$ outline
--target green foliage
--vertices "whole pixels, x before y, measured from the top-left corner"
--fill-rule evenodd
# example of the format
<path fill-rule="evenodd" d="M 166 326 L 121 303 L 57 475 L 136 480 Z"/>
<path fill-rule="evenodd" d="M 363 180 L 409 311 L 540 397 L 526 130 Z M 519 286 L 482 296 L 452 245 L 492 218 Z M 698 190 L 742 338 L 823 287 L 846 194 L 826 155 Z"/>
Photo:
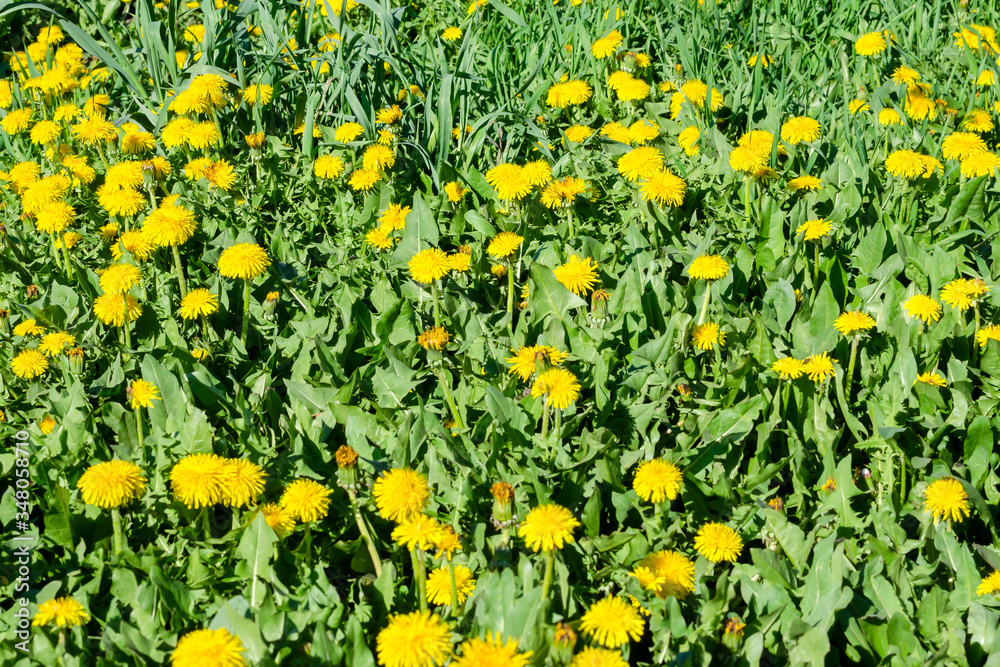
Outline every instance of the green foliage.
<path fill-rule="evenodd" d="M 604 596 L 623 596 L 643 611 L 644 633 L 620 650 L 631 665 L 888 664 L 996 665 L 1000 649 L 1000 602 L 977 588 L 1000 564 L 997 527 L 1000 340 L 975 340 L 1000 309 L 996 176 L 966 177 L 940 146 L 975 108 L 995 118 L 996 86 L 974 85 L 1000 49 L 960 47 L 952 34 L 972 24 L 1000 27 L 990 3 L 813 3 L 487 2 L 470 13 L 457 3 L 323 2 L 316 6 L 246 0 L 236 5 L 139 2 L 0 7 L 11 51 L 25 51 L 46 24 L 58 26 L 89 58 L 83 84 L 48 99 L 25 84 L 45 67 L 10 74 L 15 107 L 51 118 L 57 101 L 80 105 L 107 94 L 107 120 L 151 132 L 172 172 L 139 191 L 161 205 L 170 194 L 195 215 L 197 231 L 177 249 L 189 289 L 206 288 L 219 298 L 217 313 L 184 320 L 173 253 L 160 247 L 145 261 L 127 247 L 120 261 L 140 266 L 142 315 L 125 328 L 102 324 L 94 305 L 112 255 L 100 228 L 139 229 L 150 211 L 112 217 L 98 193 L 111 164 L 130 161 L 119 137 L 99 148 L 86 145 L 62 122 L 58 143 L 89 160 L 98 177 L 69 189 L 79 243 L 65 253 L 39 232 L 10 173 L 17 162 L 36 161 L 44 177 L 59 171 L 62 155 L 20 133 L 4 133 L 0 394 L 2 398 L 0 526 L 32 538 L 30 591 L 6 575 L 0 590 L 31 608 L 65 595 L 83 604 L 91 620 L 73 629 L 33 628 L 28 656 L 14 647 L 16 620 L 0 620 L 2 664 L 141 665 L 166 663 L 180 639 L 195 630 L 223 628 L 240 639 L 247 664 L 374 666 L 378 635 L 394 617 L 420 609 L 419 569 L 374 501 L 373 484 L 386 470 L 410 467 L 424 475 L 432 491 L 424 511 L 462 536 L 454 562 L 471 568 L 477 584 L 466 601 L 436 608 L 460 641 L 494 632 L 515 639 L 534 665 L 558 667 L 593 641 L 579 627 L 582 614 Z M 257 506 L 188 508 L 177 499 L 170 471 L 192 453 L 251 460 L 267 473 Z M 659 206 L 617 168 L 630 146 L 601 134 L 613 121 L 629 127 L 644 119 L 660 133 L 648 142 L 687 186 L 681 206 Z M 223 77 L 226 104 L 195 119 L 218 123 L 222 138 L 208 149 L 167 148 L 162 130 L 179 115 L 170 103 L 203 74 Z M 116 459 L 135 462 L 147 479 L 145 491 L 120 511 L 125 542 L 119 554 L 111 511 L 86 503 L 77 483 L 92 464 Z M 503 201 L 488 178 L 493 167 L 539 160 L 586 185 L 566 206 L 546 207 L 537 187 L 520 202 Z M 552 346 L 582 387 L 566 409 L 551 408 L 536 376 L 522 383 L 507 360 L 527 346 Z M 527 548 L 517 529 L 531 509 L 549 502 L 566 507 L 581 525 L 552 562 Z M 314 479 L 332 492 L 324 518 L 286 531 L 263 512 L 296 479 Z M 632 575 L 647 555 L 674 549 L 694 562 L 694 592 L 658 598 Z M 74 336 L 83 359 L 55 353 L 39 378 L 20 378 L 11 363 L 40 337 L 12 334 L 25 319 Z M 980 278 L 989 290 L 964 311 L 945 303 L 940 320 L 922 325 L 903 305 L 917 293 L 934 297 L 959 278 Z M 633 485 L 639 465 L 658 457 L 684 473 L 680 495 L 657 506 L 642 500 Z M 218 273 L 219 256 L 236 243 L 259 243 L 273 263 L 248 285 Z M 969 504 L 965 520 L 934 522 L 924 497 L 929 483 L 958 479 Z M 708 521 L 726 524 L 743 539 L 736 562 L 712 562 L 695 548 L 695 535 Z M 630 52 L 647 54 L 652 64 L 632 72 L 652 86 L 647 99 L 623 103 L 606 83 Z M 745 132 L 770 131 L 763 154 L 775 178 L 734 172 L 728 157 Z M 410 279 L 412 257 L 434 247 L 471 264 L 430 286 Z M 937 114 L 925 120 L 906 116 L 907 89 L 890 78 L 904 64 L 930 84 Z M 382 131 L 396 162 L 369 191 L 349 184 Z M 942 160 L 927 178 L 901 179 L 885 170 L 886 156 L 904 148 Z M 554 273 L 573 256 L 593 259 L 607 306 Z M 774 362 L 827 354 L 833 363 L 825 378 L 779 379 Z M 547 92 L 565 76 L 593 87 L 587 103 L 553 109 Z M 685 99 L 674 114 L 675 89 L 696 78 L 726 98 L 718 110 Z M 384 251 L 365 239 L 393 203 L 410 209 Z M 823 129 L 818 140 L 791 145 L 780 133 L 792 116 L 813 117 Z M 874 59 L 855 54 L 857 36 L 882 29 L 894 32 L 895 44 Z M 18 497 L 15 433 L 29 433 L 30 500 Z M 202 157 L 235 167 L 231 188 L 196 173 L 191 161 Z M 691 277 L 692 260 L 718 254 L 730 267 L 717 281 Z M 844 312 L 867 313 L 876 326 L 854 338 L 835 327 Z M 141 378 L 159 389 L 149 409 L 132 409 L 127 387 Z M 489 255 L 490 240 L 505 230 L 525 239 L 508 260 Z M 625 40 L 613 58 L 596 59 L 590 45 L 615 29 Z M 321 179 L 313 166 L 320 155 L 343 159 L 345 174 Z M 418 338 L 436 324 L 451 336 L 442 350 L 424 349 Z M 274 87 L 270 103 L 249 105 L 242 91 L 257 84 Z M 345 444 L 360 454 L 356 481 L 336 457 Z M 355 142 L 337 141 L 336 129 L 349 121 L 365 129 Z M 792 191 L 787 182 L 804 174 L 822 179 L 816 190 Z M 688 155 L 677 136 L 689 126 L 698 129 L 697 153 Z M 501 480 L 515 489 L 509 510 L 490 495 Z M 799 227 L 820 218 L 832 227 L 807 242 Z M 581 143 L 565 138 L 572 124 L 595 130 Z M 575 644 L 556 641 L 560 622 L 579 633 Z M 882 109 L 898 109 L 902 125 L 879 124 Z M 400 122 L 380 122 L 379 111 L 400 105 Z M 448 25 L 464 30 L 455 42 L 440 36 Z M 245 137 L 259 131 L 264 145 L 250 149 Z"/>

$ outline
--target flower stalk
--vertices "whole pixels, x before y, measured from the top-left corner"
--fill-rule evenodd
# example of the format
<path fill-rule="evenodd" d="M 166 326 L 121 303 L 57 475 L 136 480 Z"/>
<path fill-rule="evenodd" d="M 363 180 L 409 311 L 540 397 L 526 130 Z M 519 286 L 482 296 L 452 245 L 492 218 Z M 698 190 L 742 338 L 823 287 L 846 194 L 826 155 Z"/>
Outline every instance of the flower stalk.
<path fill-rule="evenodd" d="M 111 514 L 113 530 L 113 547 L 115 555 L 120 555 L 123 551 L 124 538 L 122 529 L 120 512 L 118 508 L 111 508 Z"/>
<path fill-rule="evenodd" d="M 244 347 L 246 346 L 247 336 L 248 332 L 249 318 L 250 292 L 250 286 L 249 281 L 244 280 L 244 290 L 243 311 L 243 315 L 240 340 Z"/>
<path fill-rule="evenodd" d="M 845 385 L 845 398 L 850 403 L 857 349 L 860 338 L 860 334 L 855 334 L 852 339 L 849 361 Z"/>
<path fill-rule="evenodd" d="M 376 547 L 373 541 L 357 501 L 356 494 L 353 488 L 348 488 L 347 490 L 353 514 L 363 540 L 366 545 L 374 566 L 376 577 L 381 577 L 382 573 L 382 563 Z"/>
<path fill-rule="evenodd" d="M 703 324 L 707 315 L 707 311 L 709 306 L 711 291 L 711 281 L 707 281 L 704 296 L 697 323 L 699 325 Z"/>
<path fill-rule="evenodd" d="M 177 244 L 172 246 L 172 252 L 174 260 L 175 270 L 178 279 L 182 300 L 187 294 L 187 289 L 181 260 Z"/>

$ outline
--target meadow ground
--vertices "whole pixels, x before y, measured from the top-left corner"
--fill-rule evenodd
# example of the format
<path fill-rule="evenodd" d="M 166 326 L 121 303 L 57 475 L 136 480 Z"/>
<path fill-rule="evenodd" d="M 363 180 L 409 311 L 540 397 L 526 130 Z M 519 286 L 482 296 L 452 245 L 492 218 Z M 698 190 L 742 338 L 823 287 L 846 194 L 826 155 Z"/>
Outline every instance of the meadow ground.
<path fill-rule="evenodd" d="M 3 549 L 0 664 L 81 666 L 622 667 L 629 665 L 1000 665 L 997 406 L 1000 395 L 1000 222 L 997 198 L 1000 18 L 992 2 L 813 1 L 737 2 L 412 2 L 349 0 L 316 3 L 118 1 L 13 5 L 0 10 L 7 56 L 0 88 L 0 339 L 0 413 Z"/>

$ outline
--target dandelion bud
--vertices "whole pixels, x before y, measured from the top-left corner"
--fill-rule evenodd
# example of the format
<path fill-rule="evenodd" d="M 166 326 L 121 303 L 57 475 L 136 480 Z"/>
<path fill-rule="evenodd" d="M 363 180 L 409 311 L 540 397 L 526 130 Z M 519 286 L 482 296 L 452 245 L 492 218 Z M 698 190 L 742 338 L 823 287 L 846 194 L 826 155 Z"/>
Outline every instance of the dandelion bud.
<path fill-rule="evenodd" d="M 155 186 L 156 178 L 155 168 L 152 162 L 142 162 L 141 169 L 143 184 L 148 188 Z"/>
<path fill-rule="evenodd" d="M 606 290 L 600 289 L 593 292 L 591 298 L 591 317 L 596 323 L 601 324 L 607 321 L 609 293 Z"/>
<path fill-rule="evenodd" d="M 37 285 L 31 284 L 33 285 L 28 285 L 25 289 L 26 296 L 29 298 L 37 298 L 39 295 L 39 289 Z"/>
<path fill-rule="evenodd" d="M 66 352 L 66 356 L 69 369 L 73 374 L 78 374 L 82 371 L 84 358 L 84 351 L 79 347 L 74 347 Z"/>
<path fill-rule="evenodd" d="M 256 133 L 245 135 L 244 137 L 246 144 L 254 151 L 255 157 L 259 156 L 260 150 L 263 146 L 265 139 L 265 135 L 262 131 L 258 133 Z"/>
<path fill-rule="evenodd" d="M 743 632 L 746 626 L 739 619 L 734 617 L 727 620 L 725 626 L 722 640 L 724 645 L 735 653 L 741 646 L 743 637 Z"/>
<path fill-rule="evenodd" d="M 628 53 L 623 57 L 621 64 L 621 69 L 626 72 L 630 73 L 634 71 L 637 65 L 637 60 L 634 54 Z"/>
<path fill-rule="evenodd" d="M 358 482 L 358 472 L 357 468 L 358 454 L 354 449 L 347 445 L 343 445 L 337 451 L 335 456 L 338 467 L 338 475 L 342 487 L 351 490 L 356 489 Z"/>
<path fill-rule="evenodd" d="M 506 275 L 508 270 L 506 266 L 502 264 L 495 264 L 491 266 L 491 273 L 498 279 L 502 278 Z"/>
<path fill-rule="evenodd" d="M 10 333 L 9 320 L 9 311 L 5 309 L 0 308 L 0 335 L 6 336 Z"/>
<path fill-rule="evenodd" d="M 772 509 L 779 512 L 784 512 L 784 501 L 780 496 L 776 496 L 768 501 L 768 506 Z"/>
<path fill-rule="evenodd" d="M 535 368 L 536 377 L 541 375 L 552 368 L 554 366 L 552 358 L 548 350 L 544 347 L 540 347 L 534 354 Z"/>
<path fill-rule="evenodd" d="M 269 318 L 273 318 L 276 312 L 280 297 L 279 293 L 275 291 L 267 293 L 263 306 L 265 316 Z"/>
<path fill-rule="evenodd" d="M 505 482 L 497 482 L 491 486 L 491 493 L 494 497 L 493 512 L 494 523 L 501 528 L 513 522 L 514 488 L 509 484 Z"/>
<path fill-rule="evenodd" d="M 556 648 L 571 649 L 575 646 L 577 635 L 569 624 L 561 622 L 556 626 L 553 638 L 553 646 Z"/>

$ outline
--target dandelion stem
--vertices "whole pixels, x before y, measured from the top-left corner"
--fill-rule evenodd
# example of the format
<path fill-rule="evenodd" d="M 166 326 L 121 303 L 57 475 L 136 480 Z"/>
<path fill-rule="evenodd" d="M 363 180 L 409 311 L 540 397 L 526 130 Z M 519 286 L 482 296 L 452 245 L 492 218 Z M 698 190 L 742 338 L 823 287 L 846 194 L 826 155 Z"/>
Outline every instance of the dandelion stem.
<path fill-rule="evenodd" d="M 745 207 L 747 218 L 748 228 L 753 226 L 751 205 L 750 186 L 750 179 L 745 177 Z"/>
<path fill-rule="evenodd" d="M 514 321 L 513 312 L 515 281 L 514 273 L 515 269 L 513 262 L 512 262 L 508 272 L 508 280 L 507 311 L 510 318 L 510 331 L 513 332 Z"/>
<path fill-rule="evenodd" d="M 73 267 L 70 261 L 69 251 L 67 246 L 65 236 L 62 243 L 63 257 L 65 264 L 65 269 L 67 278 L 74 278 L 74 272 Z"/>
<path fill-rule="evenodd" d="M 980 320 L 978 308 L 978 303 L 973 303 L 974 317 L 974 331 L 971 344 L 972 348 L 971 356 L 973 365 L 976 364 L 978 356 L 978 349 L 976 335 L 980 327 Z"/>
<path fill-rule="evenodd" d="M 852 341 L 846 380 L 845 385 L 845 398 L 850 403 L 851 399 L 851 395 L 856 356 L 860 335 L 856 334 L 853 338 Z"/>
<path fill-rule="evenodd" d="M 820 252 L 819 242 L 814 242 L 814 256 L 813 279 L 813 290 L 817 289 L 818 285 L 819 274 Z"/>
<path fill-rule="evenodd" d="M 115 555 L 120 555 L 123 550 L 123 543 L 124 543 L 120 512 L 118 508 L 111 508 L 111 514 L 113 530 L 113 545 Z"/>
<path fill-rule="evenodd" d="M 554 569 L 554 551 L 546 551 L 546 560 L 542 588 L 543 621 L 547 621 L 549 609 L 551 605 L 549 598 L 550 589 L 552 585 Z"/>
<path fill-rule="evenodd" d="M 349 488 L 348 493 L 355 520 L 362 538 L 366 544 L 369 554 L 372 560 L 376 575 L 379 578 L 382 574 L 382 566 L 380 557 L 359 508 L 354 490 Z"/>
<path fill-rule="evenodd" d="M 438 284 L 434 283 L 431 286 L 431 290 L 433 303 L 433 307 L 435 326 L 440 328 L 441 324 L 441 320 L 439 300 L 437 285 Z"/>
<path fill-rule="evenodd" d="M 57 264 L 65 271 L 62 258 L 56 245 L 56 235 L 51 233 L 52 247 L 53 253 Z"/>
<path fill-rule="evenodd" d="M 122 293 L 123 303 L 123 321 L 122 325 L 124 340 L 124 345 L 126 350 L 130 349 L 129 318 L 128 310 L 127 293 Z"/>
<path fill-rule="evenodd" d="M 173 245 L 172 250 L 176 274 L 178 279 L 182 300 L 187 294 L 187 290 L 179 250 L 177 245 Z"/>
<path fill-rule="evenodd" d="M 137 434 L 138 434 L 139 450 L 139 458 L 140 462 L 144 462 L 144 438 L 141 409 L 136 409 L 135 411 Z"/>
<path fill-rule="evenodd" d="M 450 585 L 450 599 L 451 615 L 457 615 L 458 601 L 457 583 L 456 580 L 455 569 L 453 564 L 449 559 L 447 566 L 449 571 Z"/>
<path fill-rule="evenodd" d="M 249 317 L 250 291 L 249 281 L 244 280 L 244 293 L 243 316 L 240 340 L 244 347 L 246 346 L 247 335 L 248 331 Z"/>
<path fill-rule="evenodd" d="M 699 325 L 703 323 L 707 314 L 710 299 L 711 289 L 711 281 L 707 281 L 701 309 L 697 323 Z"/>
<path fill-rule="evenodd" d="M 446 375 L 443 369 L 439 369 L 437 375 L 447 404 L 456 426 L 460 430 L 465 428 L 464 423 L 458 411 L 453 399 L 450 387 L 451 381 L 450 376 Z"/>
<path fill-rule="evenodd" d="M 204 506 L 201 511 L 201 520 L 204 539 L 207 540 L 211 539 L 212 536 L 211 531 L 211 526 L 208 514 L 209 510 L 209 506 Z"/>
<path fill-rule="evenodd" d="M 312 524 L 311 522 L 306 525 L 304 540 L 303 542 L 307 567 L 312 569 L 313 565 L 313 555 L 311 546 L 312 540 Z"/>
<path fill-rule="evenodd" d="M 548 430 L 549 414 L 549 406 L 548 401 L 547 396 L 543 396 L 543 404 L 542 427 L 541 436 L 543 440 L 547 437 Z"/>
<path fill-rule="evenodd" d="M 417 592 L 420 609 L 423 613 L 427 611 L 426 586 L 426 568 L 424 562 L 424 555 L 422 549 L 416 548 L 411 551 L 413 567 L 417 585 Z"/>

